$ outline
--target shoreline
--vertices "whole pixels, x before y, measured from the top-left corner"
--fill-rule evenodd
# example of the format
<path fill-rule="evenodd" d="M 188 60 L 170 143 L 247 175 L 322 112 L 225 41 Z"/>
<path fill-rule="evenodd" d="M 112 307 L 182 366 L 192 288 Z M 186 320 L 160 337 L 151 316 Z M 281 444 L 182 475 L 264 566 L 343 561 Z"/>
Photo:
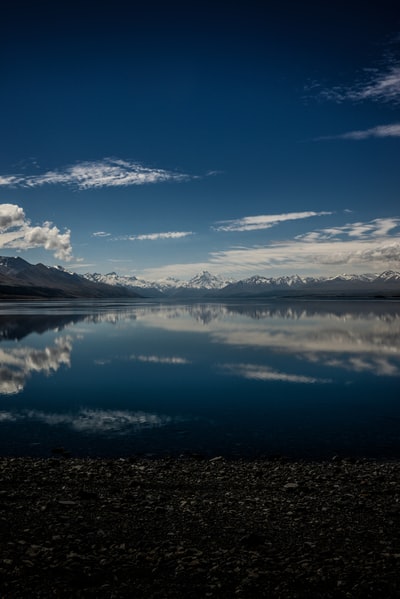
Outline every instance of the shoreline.
<path fill-rule="evenodd" d="M 210 459 L 180 458 L 0 458 L 0 596 L 4 599 L 28 597 L 128 597 L 152 599 L 198 597 L 229 598 L 339 598 L 400 597 L 400 461 L 337 459 L 318 462 L 270 460 L 227 460 L 218 456 Z"/>

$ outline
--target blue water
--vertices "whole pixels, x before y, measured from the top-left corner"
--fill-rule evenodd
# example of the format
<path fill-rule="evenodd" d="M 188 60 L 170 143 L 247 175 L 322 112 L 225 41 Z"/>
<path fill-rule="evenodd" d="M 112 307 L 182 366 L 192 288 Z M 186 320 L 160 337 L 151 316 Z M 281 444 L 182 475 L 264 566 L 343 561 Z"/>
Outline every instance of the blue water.
<path fill-rule="evenodd" d="M 0 304 L 0 455 L 49 456 L 55 447 L 63 447 L 75 456 L 177 455 L 194 453 L 240 457 L 282 455 L 292 458 L 318 459 L 339 456 L 400 458 L 400 303 L 393 301 L 329 301 L 197 303 L 163 303 L 133 300 L 117 302 L 12 302 Z"/>

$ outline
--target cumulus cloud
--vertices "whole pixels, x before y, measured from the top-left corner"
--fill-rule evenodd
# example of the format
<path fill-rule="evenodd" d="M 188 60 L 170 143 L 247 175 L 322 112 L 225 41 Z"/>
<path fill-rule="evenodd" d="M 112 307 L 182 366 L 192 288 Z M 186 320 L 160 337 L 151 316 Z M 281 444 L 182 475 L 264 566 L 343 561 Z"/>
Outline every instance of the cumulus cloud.
<path fill-rule="evenodd" d="M 23 209 L 17 205 L 9 204 L 0 204 L 0 230 L 5 230 L 14 227 L 23 225 L 25 221 L 25 215 Z"/>
<path fill-rule="evenodd" d="M 30 220 L 26 218 L 25 214 L 23 209 L 17 205 L 11 204 L 0 204 L 0 248 L 30 249 L 37 247 L 42 247 L 47 250 L 54 252 L 55 257 L 67 261 L 72 260 L 72 249 L 70 239 L 70 231 L 66 230 L 63 234 L 55 225 L 48 221 L 44 222 L 41 226 L 32 226 Z"/>
<path fill-rule="evenodd" d="M 108 187 L 118 187 L 172 181 L 181 182 L 196 178 L 196 176 L 190 176 L 186 174 L 162 169 L 147 167 L 137 162 L 112 158 L 105 158 L 98 161 L 88 161 L 56 170 L 49 171 L 38 175 L 24 175 L 14 174 L 0 177 L 0 186 L 9 186 L 30 188 L 56 184 L 74 187 L 81 190 Z"/>
<path fill-rule="evenodd" d="M 270 215 L 266 215 L 248 216 L 237 219 L 223 221 L 219 221 L 216 226 L 211 227 L 216 231 L 223 231 L 227 232 L 236 231 L 247 231 L 267 229 L 276 225 L 282 222 L 332 214 L 332 212 L 324 212 L 305 211 L 303 212 L 298 212 Z"/>
<path fill-rule="evenodd" d="M 370 138 L 377 138 L 400 137 L 400 123 L 395 123 L 393 124 L 378 126 L 364 130 L 357 130 L 337 135 L 329 136 L 325 136 L 319 137 L 315 139 L 316 141 L 321 140 L 343 139 L 346 140 L 362 140 Z"/>

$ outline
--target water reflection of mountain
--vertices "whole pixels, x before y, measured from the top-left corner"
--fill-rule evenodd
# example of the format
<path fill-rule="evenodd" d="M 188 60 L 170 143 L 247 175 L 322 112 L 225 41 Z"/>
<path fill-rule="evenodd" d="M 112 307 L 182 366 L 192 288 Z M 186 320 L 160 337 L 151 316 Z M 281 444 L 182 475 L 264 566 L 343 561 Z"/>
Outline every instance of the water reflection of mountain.
<path fill-rule="evenodd" d="M 86 313 L 56 314 L 49 313 L 0 315 L 0 342 L 7 340 L 18 341 L 33 333 L 42 334 L 49 330 L 60 331 L 67 327 L 79 322 L 102 323 L 106 322 L 114 324 L 123 320 L 135 320 L 136 316 L 132 310 L 128 310 L 118 311 L 114 309 L 101 312 Z"/>
<path fill-rule="evenodd" d="M 400 319 L 400 302 L 392 301 L 302 301 L 290 302 L 280 301 L 260 304 L 255 302 L 254 304 L 245 302 L 232 305 L 228 304 L 224 306 L 226 313 L 239 314 L 255 319 L 273 318 L 296 319 L 315 317 L 330 317 L 356 319 L 374 318 L 386 320 Z M 209 309 L 206 307 L 207 318 L 209 318 Z"/>
<path fill-rule="evenodd" d="M 169 332 L 191 334 L 205 333 L 214 342 L 239 349 L 248 348 L 266 351 L 272 354 L 291 356 L 299 363 L 305 362 L 322 365 L 331 369 L 340 369 L 355 372 L 369 372 L 379 376 L 400 376 L 400 304 L 396 302 L 345 302 L 284 302 L 256 303 L 243 302 L 218 304 L 190 304 L 158 307 L 158 311 L 147 312 L 143 309 L 138 318 L 147 326 Z M 272 372 L 263 370 L 261 377 L 257 363 L 251 371 L 253 378 L 257 369 L 257 377 L 270 380 Z M 235 370 L 240 371 L 240 364 L 235 364 Z"/>
<path fill-rule="evenodd" d="M 256 320 L 274 318 L 299 320 L 303 318 L 322 317 L 327 317 L 352 320 L 369 318 L 390 321 L 400 319 L 400 302 L 394 301 L 305 301 L 299 300 L 294 302 L 284 301 L 256 302 L 247 301 L 227 303 L 198 303 L 177 305 L 165 304 L 160 304 L 156 306 L 141 307 L 140 314 L 145 315 L 153 314 L 162 315 L 169 319 L 179 319 L 186 315 L 205 326 L 214 321 L 222 320 L 230 316 L 241 315 Z"/>
<path fill-rule="evenodd" d="M 230 317 L 243 316 L 256 320 L 275 318 L 294 320 L 315 317 L 328 317 L 341 320 L 376 319 L 390 322 L 400 319 L 400 301 L 350 301 L 346 300 L 330 301 L 311 301 L 307 300 L 287 301 L 278 301 L 260 302 L 244 301 L 220 303 L 216 302 L 192 303 L 152 303 L 137 305 L 122 302 L 118 305 L 105 306 L 102 302 L 93 302 L 89 305 L 81 305 L 67 304 L 57 311 L 58 306 L 54 305 L 50 311 L 47 305 L 42 312 L 40 304 L 31 312 L 0 314 L 0 342 L 6 340 L 20 340 L 32 333 L 42 334 L 49 330 L 59 331 L 78 322 L 115 324 L 119 322 L 139 320 L 153 316 L 170 320 L 178 320 L 187 317 L 205 326 L 215 321 L 220 321 Z"/>
<path fill-rule="evenodd" d="M 14 314 L 10 315 L 0 315 L 0 341 L 5 340 L 20 340 L 32 333 L 42 334 L 49 330 L 55 330 L 60 331 L 70 325 L 83 320 L 86 316 L 81 314 L 73 315 L 41 314 Z"/>

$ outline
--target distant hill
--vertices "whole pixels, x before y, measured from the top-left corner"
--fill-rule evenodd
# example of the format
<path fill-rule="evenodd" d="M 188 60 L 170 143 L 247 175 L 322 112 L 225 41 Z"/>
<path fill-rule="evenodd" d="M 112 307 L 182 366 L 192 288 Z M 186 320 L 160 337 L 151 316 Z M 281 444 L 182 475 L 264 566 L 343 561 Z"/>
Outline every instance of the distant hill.
<path fill-rule="evenodd" d="M 0 299 L 50 299 L 87 298 L 140 297 L 136 292 L 124 287 L 119 287 L 90 281 L 75 273 L 71 273 L 61 267 L 51 267 L 41 264 L 33 265 L 19 257 L 0 257 Z"/>

